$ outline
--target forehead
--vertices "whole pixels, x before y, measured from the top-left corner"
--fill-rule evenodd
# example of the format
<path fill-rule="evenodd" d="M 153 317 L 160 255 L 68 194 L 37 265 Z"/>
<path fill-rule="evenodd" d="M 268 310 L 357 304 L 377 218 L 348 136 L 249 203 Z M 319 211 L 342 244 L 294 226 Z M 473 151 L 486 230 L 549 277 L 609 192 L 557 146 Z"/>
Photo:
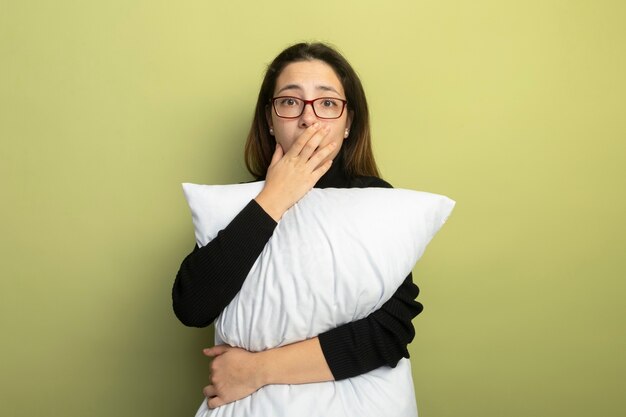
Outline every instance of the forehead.
<path fill-rule="evenodd" d="M 320 60 L 313 60 L 309 61 L 304 61 L 289 63 L 281 72 L 277 79 L 275 89 L 275 93 L 286 87 L 294 86 L 288 90 L 298 90 L 297 86 L 305 92 L 312 92 L 318 90 L 328 90 L 328 86 L 341 94 L 344 94 L 342 83 L 331 66 Z"/>

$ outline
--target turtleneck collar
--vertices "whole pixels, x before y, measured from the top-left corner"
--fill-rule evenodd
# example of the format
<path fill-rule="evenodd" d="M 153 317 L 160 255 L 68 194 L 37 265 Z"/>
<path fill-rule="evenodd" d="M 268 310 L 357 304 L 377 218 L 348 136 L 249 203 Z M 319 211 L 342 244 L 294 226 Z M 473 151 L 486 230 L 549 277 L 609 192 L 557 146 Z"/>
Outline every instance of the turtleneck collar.
<path fill-rule="evenodd" d="M 328 172 L 325 173 L 315 185 L 314 188 L 343 188 L 349 185 L 349 179 L 345 171 L 344 167 L 343 156 L 343 152 L 341 151 L 335 158 L 332 165 Z"/>

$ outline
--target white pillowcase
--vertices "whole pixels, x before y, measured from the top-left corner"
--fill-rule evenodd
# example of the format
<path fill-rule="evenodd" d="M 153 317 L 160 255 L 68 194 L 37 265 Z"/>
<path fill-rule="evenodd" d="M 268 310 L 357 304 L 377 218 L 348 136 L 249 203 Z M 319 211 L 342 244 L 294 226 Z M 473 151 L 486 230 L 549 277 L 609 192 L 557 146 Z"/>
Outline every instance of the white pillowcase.
<path fill-rule="evenodd" d="M 252 268 L 241 290 L 216 320 L 216 344 L 225 343 L 255 352 L 307 339 L 343 324 L 365 317 L 382 306 L 396 291 L 421 256 L 427 245 L 446 220 L 454 207 L 454 202 L 445 196 L 409 190 L 381 188 L 313 189 L 283 215 L 272 236 Z M 332 417 L 393 415 L 401 417 L 417 416 L 409 361 L 403 358 L 396 368 L 383 367 L 369 373 L 342 381 L 299 385 L 270 385 L 239 401 L 211 410 L 203 403 L 196 416 L 295 416 L 299 415 Z M 263 182 L 232 185 L 211 185 L 182 184 L 191 209 L 197 242 L 201 246 L 205 245 L 238 214 L 245 205 L 262 190 Z"/>

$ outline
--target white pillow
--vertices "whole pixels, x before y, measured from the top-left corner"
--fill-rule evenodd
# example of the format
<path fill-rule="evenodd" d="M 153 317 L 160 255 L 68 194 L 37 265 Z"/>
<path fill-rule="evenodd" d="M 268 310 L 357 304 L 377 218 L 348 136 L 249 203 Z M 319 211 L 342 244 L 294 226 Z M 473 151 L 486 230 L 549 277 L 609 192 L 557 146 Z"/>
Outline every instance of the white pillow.
<path fill-rule="evenodd" d="M 381 188 L 314 189 L 283 215 L 272 236 L 252 268 L 241 290 L 216 320 L 216 344 L 225 343 L 256 352 L 310 338 L 345 323 L 365 317 L 382 306 L 394 293 L 412 269 L 427 245 L 446 220 L 454 207 L 454 202 L 445 196 L 410 190 Z M 211 410 L 203 403 L 196 416 L 246 416 L 269 415 L 276 416 L 317 415 L 326 417 L 353 416 L 416 416 L 416 410 L 409 361 L 403 358 L 396 368 L 383 367 L 369 373 L 342 381 L 300 385 L 270 385 L 239 401 Z M 214 186 L 184 183 L 183 188 L 192 212 L 197 242 L 202 247 L 216 236 L 263 187 L 263 181 L 245 184 Z"/>

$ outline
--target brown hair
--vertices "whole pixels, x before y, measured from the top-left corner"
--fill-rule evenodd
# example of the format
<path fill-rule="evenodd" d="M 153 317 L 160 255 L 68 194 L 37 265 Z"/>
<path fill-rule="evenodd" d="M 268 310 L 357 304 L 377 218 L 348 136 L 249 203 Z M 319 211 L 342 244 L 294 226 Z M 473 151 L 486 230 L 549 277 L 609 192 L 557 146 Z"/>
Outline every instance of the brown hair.
<path fill-rule="evenodd" d="M 356 73 L 344 57 L 334 49 L 322 43 L 299 43 L 289 47 L 280 53 L 268 67 L 259 93 L 254 116 L 245 147 L 245 160 L 248 171 L 257 179 L 264 178 L 270 163 L 275 147 L 275 138 L 269 134 L 269 128 L 266 113 L 275 88 L 277 78 L 285 67 L 289 64 L 295 62 L 315 60 L 321 60 L 332 67 L 340 80 L 345 91 L 348 111 L 352 112 L 353 117 L 349 137 L 343 144 L 340 152 L 345 173 L 350 177 L 359 175 L 379 177 L 379 172 L 372 153 L 368 106 L 362 85 Z"/>

